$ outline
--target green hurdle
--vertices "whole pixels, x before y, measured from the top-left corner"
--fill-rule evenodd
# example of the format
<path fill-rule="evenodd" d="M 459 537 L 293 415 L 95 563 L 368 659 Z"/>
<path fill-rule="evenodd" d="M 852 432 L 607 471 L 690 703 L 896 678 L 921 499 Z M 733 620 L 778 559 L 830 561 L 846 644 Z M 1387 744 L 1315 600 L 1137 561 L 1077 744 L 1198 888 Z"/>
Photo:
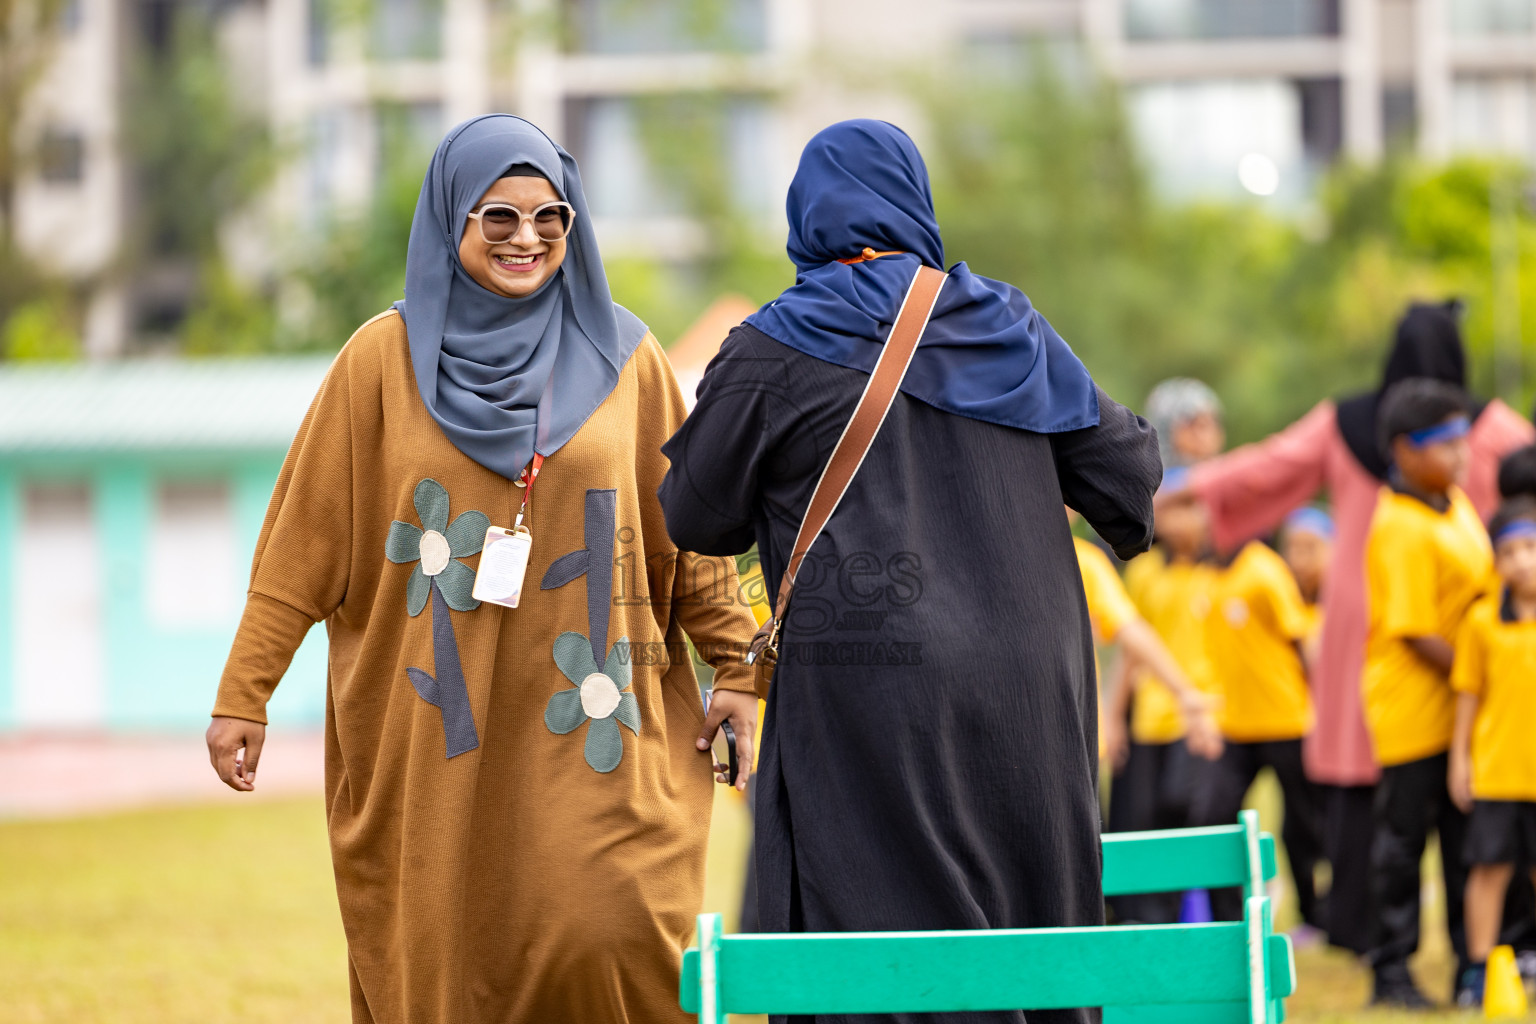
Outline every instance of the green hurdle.
<path fill-rule="evenodd" d="M 1110 895 L 1243 885 L 1245 892 L 1244 922 L 1179 925 L 965 931 L 722 935 L 719 914 L 698 917 L 697 947 L 685 951 L 681 982 L 681 1006 L 705 1024 L 726 1024 L 726 1014 L 833 1014 L 1104 1007 L 1105 1024 L 1281 1024 L 1284 998 L 1295 990 L 1295 969 L 1289 938 L 1274 933 L 1264 882 L 1276 873 L 1273 838 L 1259 833 L 1256 812 L 1244 811 L 1236 826 L 1111 835 L 1103 838 L 1104 890 Z"/>

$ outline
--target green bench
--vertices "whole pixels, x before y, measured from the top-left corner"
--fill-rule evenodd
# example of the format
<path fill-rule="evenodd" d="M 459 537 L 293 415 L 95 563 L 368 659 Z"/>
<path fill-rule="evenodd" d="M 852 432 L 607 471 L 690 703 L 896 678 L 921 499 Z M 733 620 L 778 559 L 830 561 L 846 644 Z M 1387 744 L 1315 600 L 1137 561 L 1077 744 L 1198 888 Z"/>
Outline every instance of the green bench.
<path fill-rule="evenodd" d="M 1264 882 L 1275 875 L 1274 839 L 1259 832 L 1256 812 L 1244 810 L 1236 826 L 1107 835 L 1103 837 L 1103 883 L 1106 896 L 1240 886 L 1245 889 L 1245 921 L 1232 923 L 967 931 L 723 935 L 718 913 L 698 917 L 697 946 L 684 952 L 680 1004 L 704 1024 L 726 1024 L 726 1014 L 836 1014 L 1104 1007 L 1104 1024 L 1278 1024 L 1284 1019 L 1283 999 L 1295 990 L 1295 970 L 1289 938 L 1274 933 Z"/>

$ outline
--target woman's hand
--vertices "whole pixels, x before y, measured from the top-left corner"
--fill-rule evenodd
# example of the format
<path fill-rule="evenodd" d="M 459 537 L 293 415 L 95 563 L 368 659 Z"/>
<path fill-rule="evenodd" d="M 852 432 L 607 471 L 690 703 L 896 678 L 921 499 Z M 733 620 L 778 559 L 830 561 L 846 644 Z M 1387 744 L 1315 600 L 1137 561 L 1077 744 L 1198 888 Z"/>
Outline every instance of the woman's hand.
<path fill-rule="evenodd" d="M 696 742 L 697 750 L 709 751 L 722 722 L 729 721 L 736 738 L 739 769 L 735 788 L 744 792 L 755 763 L 753 745 L 756 732 L 757 698 L 754 693 L 717 689 L 712 691 L 711 700 L 702 732 Z M 728 770 L 717 764 L 716 781 L 729 784 Z"/>
<path fill-rule="evenodd" d="M 265 735 L 265 726 L 259 723 L 237 718 L 215 716 L 205 734 L 211 763 L 223 782 L 237 791 L 250 791 L 254 789 L 254 778 Z M 243 748 L 244 756 L 239 755 Z"/>

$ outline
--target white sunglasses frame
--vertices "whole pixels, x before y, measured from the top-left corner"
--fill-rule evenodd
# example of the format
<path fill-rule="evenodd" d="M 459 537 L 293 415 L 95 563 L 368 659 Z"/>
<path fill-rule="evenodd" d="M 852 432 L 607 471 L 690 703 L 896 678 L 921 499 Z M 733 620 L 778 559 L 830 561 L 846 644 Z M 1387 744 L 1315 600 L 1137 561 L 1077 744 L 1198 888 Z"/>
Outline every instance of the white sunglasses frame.
<path fill-rule="evenodd" d="M 547 238 L 540 234 L 535 223 L 535 235 L 542 241 L 548 242 L 561 241 L 568 237 L 575 224 L 576 212 L 569 202 L 553 201 L 541 205 L 529 213 L 525 213 L 511 204 L 498 202 L 488 203 L 468 213 L 467 217 L 476 220 L 482 240 L 489 245 L 505 244 L 518 236 L 525 221 L 532 221 L 542 212 L 551 208 L 564 208 L 569 215 L 564 234 L 554 239 Z M 510 210 L 518 215 L 519 221 L 512 233 L 505 238 L 498 240 L 492 240 L 487 237 L 484 226 L 483 216 L 485 212 L 492 209 Z"/>

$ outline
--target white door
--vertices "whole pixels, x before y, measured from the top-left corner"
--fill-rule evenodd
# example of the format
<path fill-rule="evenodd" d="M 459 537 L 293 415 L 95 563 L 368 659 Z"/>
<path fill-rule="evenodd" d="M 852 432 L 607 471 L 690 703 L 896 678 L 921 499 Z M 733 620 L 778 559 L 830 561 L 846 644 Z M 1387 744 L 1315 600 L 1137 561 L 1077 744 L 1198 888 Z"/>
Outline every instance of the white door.
<path fill-rule="evenodd" d="M 34 484 L 25 487 L 22 523 L 16 551 L 15 594 L 16 719 L 23 728 L 72 728 L 102 726 L 105 709 L 103 657 L 101 555 L 89 488 L 84 485 Z"/>

